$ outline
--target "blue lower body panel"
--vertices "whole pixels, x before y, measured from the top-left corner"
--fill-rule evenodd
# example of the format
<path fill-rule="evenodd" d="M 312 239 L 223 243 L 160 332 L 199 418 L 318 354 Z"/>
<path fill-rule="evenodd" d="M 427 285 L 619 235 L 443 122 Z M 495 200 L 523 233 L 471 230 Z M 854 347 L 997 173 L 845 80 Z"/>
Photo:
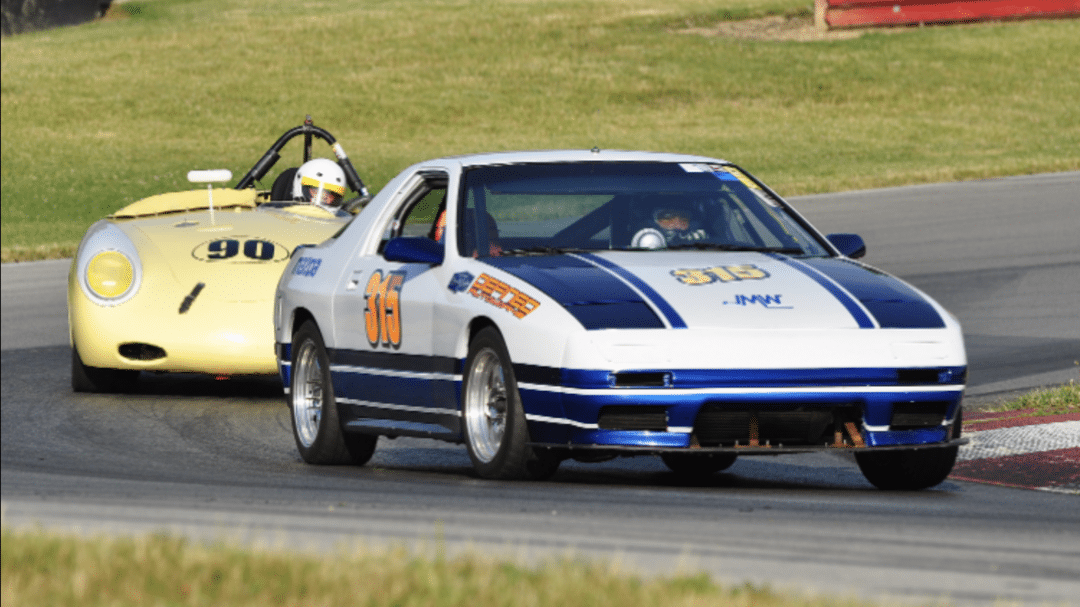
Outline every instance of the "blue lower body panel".
<path fill-rule="evenodd" d="M 647 449 L 726 448 L 753 445 L 805 449 L 844 446 L 876 447 L 940 443 L 956 436 L 951 427 L 961 404 L 962 386 L 950 386 L 940 389 L 868 388 L 749 390 L 634 390 L 561 390 L 550 387 L 518 386 L 533 442 L 554 446 L 639 447 Z"/>

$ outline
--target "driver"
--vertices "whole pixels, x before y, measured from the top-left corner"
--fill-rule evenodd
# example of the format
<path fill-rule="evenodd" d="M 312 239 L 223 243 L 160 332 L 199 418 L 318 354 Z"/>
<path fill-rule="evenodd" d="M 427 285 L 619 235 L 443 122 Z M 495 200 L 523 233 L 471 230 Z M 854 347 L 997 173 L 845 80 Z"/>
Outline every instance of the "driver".
<path fill-rule="evenodd" d="M 503 249 L 499 241 L 499 233 L 495 218 L 487 212 L 488 256 L 495 257 L 502 255 Z M 465 218 L 465 241 L 473 246 L 472 257 L 478 257 L 479 251 L 475 248 L 476 244 L 474 221 L 475 215 L 475 210 L 467 208 Z M 444 206 L 440 212 L 429 236 L 437 242 L 442 242 L 446 226 L 446 210 Z"/>
<path fill-rule="evenodd" d="M 652 225 L 641 229 L 635 234 L 632 240 L 632 246 L 651 249 L 684 244 L 690 244 L 708 239 L 708 233 L 687 209 L 664 206 L 654 210 L 652 216 Z"/>
<path fill-rule="evenodd" d="M 346 184 L 345 173 L 337 163 L 327 159 L 320 158 L 311 160 L 305 163 L 298 169 L 294 178 L 292 195 L 294 200 L 304 201 L 336 213 L 343 203 L 346 190 Z"/>

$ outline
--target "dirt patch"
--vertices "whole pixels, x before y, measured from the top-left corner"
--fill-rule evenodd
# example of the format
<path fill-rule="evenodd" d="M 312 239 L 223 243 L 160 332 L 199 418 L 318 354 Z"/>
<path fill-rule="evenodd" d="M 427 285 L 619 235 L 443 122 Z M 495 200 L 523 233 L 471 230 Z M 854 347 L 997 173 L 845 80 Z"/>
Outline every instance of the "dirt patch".
<path fill-rule="evenodd" d="M 771 16 L 765 18 L 723 22 L 713 27 L 691 28 L 677 30 L 678 33 L 752 40 L 775 41 L 793 41 L 804 42 L 851 39 L 861 36 L 866 30 L 826 30 L 816 28 L 812 17 L 797 17 Z"/>

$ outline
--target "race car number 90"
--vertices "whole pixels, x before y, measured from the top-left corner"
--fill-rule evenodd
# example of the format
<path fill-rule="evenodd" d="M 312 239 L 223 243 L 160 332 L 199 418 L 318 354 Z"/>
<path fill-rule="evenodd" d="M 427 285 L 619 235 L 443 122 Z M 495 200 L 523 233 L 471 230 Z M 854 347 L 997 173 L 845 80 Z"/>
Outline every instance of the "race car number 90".
<path fill-rule="evenodd" d="M 400 347 L 402 332 L 400 309 L 400 293 L 404 280 L 404 274 L 399 272 L 390 272 L 384 278 L 381 271 L 374 271 L 369 279 L 364 292 L 365 302 L 364 316 L 366 336 L 372 346 L 377 348 L 380 344 L 396 348 Z"/>
<path fill-rule="evenodd" d="M 219 262 L 223 261 L 244 263 L 271 262 L 281 262 L 289 259 L 289 251 L 287 247 L 261 238 L 250 238 L 242 236 L 233 238 L 211 240 L 201 244 L 192 251 L 193 257 L 202 261 L 213 262 Z"/>

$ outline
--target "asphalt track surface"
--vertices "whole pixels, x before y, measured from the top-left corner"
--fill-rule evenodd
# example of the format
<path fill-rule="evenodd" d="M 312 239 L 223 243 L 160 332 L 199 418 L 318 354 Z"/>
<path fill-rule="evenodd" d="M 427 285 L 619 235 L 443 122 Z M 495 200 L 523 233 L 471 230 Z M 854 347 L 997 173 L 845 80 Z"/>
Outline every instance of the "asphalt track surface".
<path fill-rule="evenodd" d="M 64 292 L 67 261 L 2 266 L 2 499 L 5 524 L 97 533 L 134 533 L 164 530 L 202 539 L 224 539 L 321 552 L 342 547 L 404 545 L 420 553 L 475 550 L 532 563 L 567 554 L 617 563 L 624 570 L 649 574 L 709 572 L 719 582 L 767 584 L 777 589 L 891 599 L 904 603 L 942 599 L 949 605 L 988 605 L 999 599 L 1025 604 L 1080 604 L 1080 497 L 950 480 L 931 490 L 913 493 L 876 491 L 865 481 L 851 460 L 840 454 L 746 458 L 705 482 L 689 484 L 670 474 L 656 458 L 623 459 L 593 464 L 567 462 L 550 482 L 491 482 L 474 477 L 463 446 L 411 439 L 381 440 L 373 461 L 366 467 L 315 467 L 302 464 L 293 445 L 288 414 L 275 381 L 144 375 L 136 394 L 76 395 L 70 392 Z M 869 242 L 866 261 L 914 283 L 950 308 L 964 324 L 970 362 L 969 404 L 979 404 L 1021 389 L 1076 380 L 1080 345 L 1080 172 L 794 198 L 793 203 L 824 232 L 858 232 Z"/>

